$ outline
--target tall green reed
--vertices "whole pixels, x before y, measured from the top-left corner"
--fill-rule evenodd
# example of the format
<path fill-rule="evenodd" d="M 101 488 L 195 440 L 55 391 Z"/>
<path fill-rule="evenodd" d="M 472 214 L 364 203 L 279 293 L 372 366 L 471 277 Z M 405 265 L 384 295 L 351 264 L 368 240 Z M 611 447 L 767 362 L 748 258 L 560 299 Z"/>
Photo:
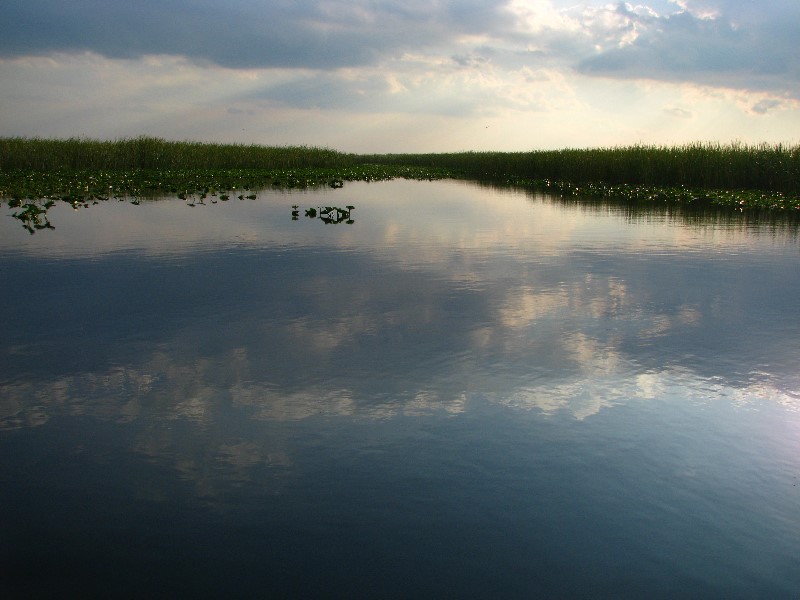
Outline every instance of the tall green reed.
<path fill-rule="evenodd" d="M 269 146 L 234 144 L 217 144 L 185 141 L 175 142 L 153 137 L 142 136 L 137 138 L 108 141 L 100 141 L 80 138 L 58 139 L 24 138 L 20 137 L 0 138 L 0 170 L 22 169 L 39 170 L 65 169 L 70 170 L 108 170 L 141 169 L 147 170 L 256 168 L 261 169 L 339 167 L 353 164 L 353 156 L 326 148 L 299 146 Z"/>
<path fill-rule="evenodd" d="M 800 194 L 800 146 L 694 143 L 681 146 L 652 146 L 638 145 L 625 147 L 519 152 L 468 152 L 425 154 L 391 154 L 360 156 L 358 160 L 386 164 L 408 164 L 456 170 L 469 177 L 486 178 L 507 178 L 563 180 L 577 183 L 598 182 L 617 184 L 660 186 L 679 186 L 721 189 L 753 189 Z"/>
<path fill-rule="evenodd" d="M 168 141 L 153 137 L 141 136 L 136 138 L 105 141 L 82 139 L 0 138 L 0 170 L 9 171 L 15 169 L 41 171 L 62 170 L 87 171 L 221 169 L 289 169 L 344 168 L 367 164 L 435 168 L 459 173 L 468 178 L 497 179 L 559 180 L 580 183 L 595 183 L 655 186 L 679 186 L 714 189 L 752 189 L 800 195 L 800 145 L 692 143 L 680 146 L 635 146 L 588 149 L 570 149 L 518 152 L 468 152 L 413 154 L 349 154 L 326 148 L 302 146 L 271 146 Z"/>

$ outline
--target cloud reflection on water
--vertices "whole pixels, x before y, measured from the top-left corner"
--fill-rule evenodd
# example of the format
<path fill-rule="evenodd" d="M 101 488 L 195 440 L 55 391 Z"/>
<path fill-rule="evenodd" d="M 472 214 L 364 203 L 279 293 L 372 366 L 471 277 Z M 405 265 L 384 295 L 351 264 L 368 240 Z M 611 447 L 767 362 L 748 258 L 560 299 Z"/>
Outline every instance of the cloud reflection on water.
<path fill-rule="evenodd" d="M 144 372 L 134 368 L 117 368 L 105 373 L 83 373 L 46 382 L 2 385 L 0 429 L 42 426 L 52 417 L 91 417 L 121 423 L 183 421 L 200 430 L 217 427 L 216 420 L 221 414 L 231 410 L 238 411 L 243 418 L 259 421 L 293 421 L 316 417 L 347 417 L 367 420 L 438 414 L 456 415 L 468 410 L 471 399 L 482 397 L 500 405 L 551 414 L 561 410 L 581 420 L 596 413 L 603 408 L 640 400 L 651 400 L 675 389 L 683 389 L 685 395 L 704 400 L 733 399 L 740 405 L 752 401 L 769 400 L 800 409 L 800 393 L 796 390 L 781 390 L 768 381 L 756 378 L 748 385 L 730 385 L 721 377 L 703 379 L 688 370 L 679 368 L 636 373 L 616 350 L 600 347 L 597 340 L 578 334 L 565 341 L 567 352 L 578 368 L 575 376 L 540 377 L 527 385 L 503 387 L 499 380 L 460 389 L 447 379 L 440 382 L 442 389 L 409 388 L 392 396 L 376 397 L 363 394 L 356 388 L 332 389 L 317 387 L 287 391 L 263 382 L 239 381 L 228 387 L 220 387 L 211 371 L 226 365 L 217 363 L 211 368 L 177 366 L 162 355 L 159 371 Z"/>
<path fill-rule="evenodd" d="M 50 312 L 3 317 L 7 339 L 0 350 L 6 365 L 0 385 L 0 430 L 45 426 L 52 418 L 89 417 L 133 428 L 136 453 L 171 464 L 207 496 L 214 496 L 220 468 L 231 481 L 246 481 L 259 469 L 282 472 L 294 465 L 293 442 L 263 425 L 314 420 L 383 421 L 390 419 L 459 417 L 481 403 L 583 420 L 615 406 L 668 398 L 748 404 L 767 400 L 796 409 L 800 404 L 800 383 L 795 372 L 797 328 L 790 303 L 797 290 L 795 238 L 759 234 L 758 230 L 703 224 L 692 226 L 665 220 L 637 223 L 608 208 L 591 210 L 453 183 L 396 182 L 355 186 L 334 192 L 358 207 L 359 221 L 347 229 L 290 222 L 290 204 L 317 201 L 313 193 L 239 204 L 205 213 L 172 203 L 126 208 L 126 227 L 120 230 L 99 211 L 94 222 L 65 222 L 47 235 L 20 241 L 21 253 L 2 252 L 20 282 L 28 272 L 40 282 L 16 289 L 14 301 L 29 306 L 70 297 L 82 308 L 66 318 Z"/>

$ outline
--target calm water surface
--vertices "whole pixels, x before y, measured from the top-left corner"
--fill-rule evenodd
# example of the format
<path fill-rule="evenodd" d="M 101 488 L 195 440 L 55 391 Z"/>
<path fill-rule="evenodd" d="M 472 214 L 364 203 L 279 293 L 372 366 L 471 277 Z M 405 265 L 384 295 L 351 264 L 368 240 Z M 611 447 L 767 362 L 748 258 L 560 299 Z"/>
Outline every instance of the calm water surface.
<path fill-rule="evenodd" d="M 102 204 L 75 212 L 65 204 L 49 211 L 55 230 L 29 235 L 3 208 L 0 230 L 0 587 L 4 596 L 111 596 L 419 598 L 641 597 L 646 598 L 797 598 L 800 594 L 800 241 L 797 226 L 728 217 L 675 215 L 578 204 L 458 183 L 393 181 L 302 193 L 260 192 L 258 200 L 189 206 L 181 200 Z M 351 223 L 324 223 L 319 208 L 349 206 Z"/>

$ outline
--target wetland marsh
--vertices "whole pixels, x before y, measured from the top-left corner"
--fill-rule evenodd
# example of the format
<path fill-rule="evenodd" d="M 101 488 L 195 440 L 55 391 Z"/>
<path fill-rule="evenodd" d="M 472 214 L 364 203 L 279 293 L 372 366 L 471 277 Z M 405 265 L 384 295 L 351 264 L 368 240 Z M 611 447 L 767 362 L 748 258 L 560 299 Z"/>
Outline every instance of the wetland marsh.
<path fill-rule="evenodd" d="M 238 174 L 268 179 L 226 179 L 219 174 L 233 165 L 188 168 L 189 177 L 129 193 L 91 198 L 90 175 L 100 191 L 119 185 L 88 165 L 70 165 L 58 193 L 5 194 L 0 229 L 0 482 L 2 583 L 7 595 L 130 595 L 385 598 L 500 597 L 792 598 L 800 587 L 800 330 L 800 229 L 791 207 L 726 207 L 714 202 L 637 201 L 549 192 L 538 185 L 510 186 L 494 177 L 468 182 L 451 163 L 376 166 L 371 157 L 349 157 L 352 164 L 257 165 Z M 12 215 L 47 203 L 44 230 Z M 288 188 L 288 173 L 309 175 Z M 139 177 L 146 167 L 126 164 Z"/>
<path fill-rule="evenodd" d="M 194 206 L 194 201 L 254 198 L 252 190 L 269 186 L 284 189 L 343 186 L 345 181 L 377 181 L 397 178 L 431 180 L 446 178 L 476 181 L 513 188 L 535 190 L 586 200 L 606 200 L 655 206 L 670 204 L 719 207 L 740 211 L 776 211 L 800 214 L 800 146 L 692 144 L 680 147 L 631 146 L 619 148 L 521 152 L 470 152 L 430 154 L 360 155 L 313 147 L 274 147 L 165 141 L 157 138 L 141 137 L 107 142 L 83 139 L 53 140 L 21 138 L 0 138 L 0 202 L 17 209 L 13 214 L 29 232 L 53 228 L 46 213 L 55 202 L 64 201 L 76 209 L 112 199 L 127 200 L 137 204 L 143 199 L 172 194 Z"/>

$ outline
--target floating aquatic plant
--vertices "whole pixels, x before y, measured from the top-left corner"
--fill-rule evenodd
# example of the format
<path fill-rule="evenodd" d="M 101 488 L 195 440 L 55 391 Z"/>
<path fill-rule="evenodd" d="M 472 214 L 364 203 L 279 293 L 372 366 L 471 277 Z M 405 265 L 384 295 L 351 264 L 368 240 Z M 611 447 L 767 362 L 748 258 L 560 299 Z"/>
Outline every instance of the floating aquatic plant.
<path fill-rule="evenodd" d="M 351 214 L 355 207 L 350 205 L 343 208 L 335 206 L 315 207 L 311 207 L 305 210 L 305 216 L 310 219 L 317 219 L 326 224 L 338 224 L 342 223 L 349 224 L 354 224 Z M 300 208 L 298 205 L 292 205 L 291 218 L 295 221 L 299 220 Z"/>
<path fill-rule="evenodd" d="M 12 216 L 20 221 L 25 229 L 31 234 L 43 229 L 54 229 L 47 218 L 47 209 L 53 205 L 52 201 L 49 201 L 42 206 L 31 202 L 22 205 L 22 210 L 12 213 Z"/>

